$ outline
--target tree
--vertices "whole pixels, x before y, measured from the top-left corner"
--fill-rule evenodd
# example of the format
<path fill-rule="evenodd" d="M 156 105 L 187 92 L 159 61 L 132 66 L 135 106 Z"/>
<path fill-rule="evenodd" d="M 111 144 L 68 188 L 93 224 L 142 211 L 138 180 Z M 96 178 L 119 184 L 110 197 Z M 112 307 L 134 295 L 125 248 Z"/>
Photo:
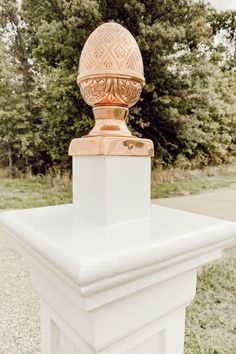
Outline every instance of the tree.
<path fill-rule="evenodd" d="M 101 21 L 98 4 L 95 0 L 81 1 L 41 1 L 23 0 L 22 7 L 24 19 L 28 26 L 28 33 L 31 33 L 28 43 L 39 67 L 39 79 L 41 90 L 40 101 L 42 122 L 40 130 L 44 146 L 50 156 L 51 164 L 59 166 L 60 170 L 67 169 L 70 165 L 70 160 L 67 153 L 70 141 L 73 137 L 84 135 L 92 126 L 93 122 L 91 116 L 90 108 L 85 104 L 79 92 L 76 82 L 76 76 L 79 58 L 84 44 L 90 32 L 94 30 Z"/>
<path fill-rule="evenodd" d="M 219 70 L 218 63 L 213 64 L 210 60 L 213 49 L 213 33 L 208 18 L 209 8 L 202 2 L 193 2 L 183 0 L 176 2 L 170 0 L 156 1 L 109 1 L 102 1 L 106 19 L 111 20 L 117 20 L 135 34 L 143 56 L 147 84 L 142 95 L 143 99 L 132 112 L 131 123 L 135 130 L 154 141 L 156 148 L 156 154 L 166 165 L 178 164 L 186 166 L 200 166 L 208 163 L 221 162 L 225 154 L 219 155 L 215 146 L 208 144 L 216 126 L 215 119 L 209 112 L 211 108 L 211 101 L 210 96 L 214 96 L 215 87 L 212 83 L 212 78 Z M 218 134 L 216 142 L 222 151 L 229 146 L 229 142 L 222 146 L 223 141 Z M 214 152 L 218 155 L 218 159 L 213 159 Z M 220 100 L 213 102 L 221 105 Z"/>
<path fill-rule="evenodd" d="M 17 77 L 15 70 L 15 66 L 12 64 L 8 54 L 4 47 L 1 44 L 0 49 L 0 107 L 0 141 L 1 161 L 8 161 L 8 164 L 10 175 L 12 175 L 13 164 L 17 164 L 19 167 L 19 161 L 23 153 L 26 157 L 28 153 L 28 143 L 33 138 L 27 135 L 28 128 L 27 115 L 28 113 L 25 107 L 24 100 L 24 94 L 21 90 L 21 84 Z"/>
<path fill-rule="evenodd" d="M 235 107 L 234 103 L 235 91 L 232 87 L 235 77 L 233 60 L 224 44 L 215 45 L 215 37 L 221 28 L 226 28 L 233 43 L 234 26 L 232 18 L 228 19 L 226 15 L 220 17 L 202 1 L 180 0 L 176 2 L 172 0 L 70 0 L 23 0 L 14 20 L 14 26 L 18 26 L 20 35 L 16 31 L 11 42 L 12 49 L 19 41 L 21 50 L 13 50 L 17 63 L 25 63 L 29 76 L 20 74 L 18 65 L 18 74 L 28 83 L 21 88 L 29 99 L 26 105 L 31 132 L 38 136 L 36 145 L 32 145 L 33 156 L 26 162 L 34 165 L 34 172 L 44 172 L 51 166 L 57 166 L 61 171 L 70 167 L 70 160 L 67 155 L 68 147 L 71 139 L 86 134 L 93 124 L 91 108 L 84 103 L 76 83 L 77 68 L 81 51 L 88 36 L 101 22 L 116 21 L 127 27 L 135 37 L 143 54 L 146 82 L 141 99 L 129 114 L 129 123 L 134 133 L 153 139 L 156 150 L 156 156 L 163 165 L 179 165 L 189 167 L 195 167 L 211 163 L 219 163 L 227 161 L 232 153 L 235 142 Z M 11 1 L 7 0 L 6 3 L 9 9 Z"/>
<path fill-rule="evenodd" d="M 37 164 L 40 160 L 38 157 L 38 149 L 40 140 L 37 127 L 40 122 L 37 105 L 33 100 L 38 91 L 34 83 L 34 70 L 27 45 L 24 38 L 25 28 L 25 24 L 22 20 L 20 13 L 20 6 L 18 1 L 4 0 L 0 0 L 0 35 L 1 57 L 1 105 L 0 124 L 1 128 L 0 147 L 3 156 L 8 155 L 9 167 L 11 172 L 13 163 L 19 169 L 25 170 L 32 163 Z"/>

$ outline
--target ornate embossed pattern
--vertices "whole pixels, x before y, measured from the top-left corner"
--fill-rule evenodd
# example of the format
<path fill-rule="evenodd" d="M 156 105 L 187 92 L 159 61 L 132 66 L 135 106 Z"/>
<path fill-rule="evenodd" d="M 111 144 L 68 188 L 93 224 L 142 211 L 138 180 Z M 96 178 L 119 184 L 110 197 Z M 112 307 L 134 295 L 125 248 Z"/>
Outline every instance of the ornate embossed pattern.
<path fill-rule="evenodd" d="M 133 106 L 138 100 L 140 96 L 142 89 L 142 84 L 139 82 L 134 80 L 115 78 L 103 78 L 99 79 L 88 79 L 81 81 L 80 86 L 81 93 L 84 99 L 88 104 L 92 106 L 100 104 L 114 105 L 119 104 L 117 105 L 123 104 L 121 105 Z"/>
<path fill-rule="evenodd" d="M 116 23 L 105 23 L 97 28 L 89 37 L 85 44 L 81 55 L 79 67 L 79 81 L 83 80 L 84 76 L 90 75 L 112 73 L 122 73 L 136 78 L 142 82 L 144 82 L 143 69 L 143 64 L 141 54 L 137 44 L 134 38 L 128 30 Z"/>

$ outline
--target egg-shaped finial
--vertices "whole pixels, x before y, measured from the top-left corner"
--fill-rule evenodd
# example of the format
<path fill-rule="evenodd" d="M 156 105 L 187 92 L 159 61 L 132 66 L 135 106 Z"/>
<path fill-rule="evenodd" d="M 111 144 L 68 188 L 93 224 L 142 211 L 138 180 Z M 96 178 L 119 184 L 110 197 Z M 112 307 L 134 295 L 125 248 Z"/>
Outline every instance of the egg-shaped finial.
<path fill-rule="evenodd" d="M 103 24 L 94 30 L 87 40 L 82 51 L 79 64 L 79 72 L 77 80 L 82 95 L 87 104 L 93 107 L 93 111 L 95 119 L 95 124 L 91 131 L 85 136 L 81 138 L 73 139 L 70 145 L 69 154 L 73 156 L 79 155 L 83 156 L 88 155 L 132 156 L 153 156 L 153 144 L 151 140 L 139 138 L 133 135 L 128 128 L 126 122 L 129 107 L 133 106 L 139 98 L 143 87 L 145 83 L 142 57 L 137 42 L 129 31 L 119 24 L 111 22 Z"/>
<path fill-rule="evenodd" d="M 82 95 L 87 104 L 93 107 L 93 111 L 95 119 L 95 127 L 90 131 L 89 135 L 103 135 L 130 136 L 132 135 L 127 126 L 125 120 L 128 112 L 128 108 L 134 105 L 138 100 L 145 82 L 143 70 L 143 63 L 141 54 L 137 42 L 129 31 L 118 23 L 110 22 L 101 25 L 94 30 L 88 38 L 82 51 L 79 64 L 79 72 L 77 80 Z"/>
<path fill-rule="evenodd" d="M 142 83 L 145 83 L 143 68 L 142 56 L 136 41 L 129 31 L 118 23 L 111 22 L 105 23 L 96 28 L 91 34 L 87 40 L 82 51 L 80 59 L 79 67 L 78 84 L 85 78 L 92 75 L 117 75 L 120 77 L 130 77 L 135 79 Z"/>
<path fill-rule="evenodd" d="M 130 32 L 118 23 L 109 22 L 103 24 L 94 30 L 87 40 L 82 51 L 79 64 L 79 72 L 77 81 L 80 87 L 82 95 L 86 102 L 92 106 L 100 104 L 119 105 L 131 106 L 136 103 L 140 96 L 142 88 L 145 82 L 143 70 L 143 63 L 140 51 L 136 41 Z"/>

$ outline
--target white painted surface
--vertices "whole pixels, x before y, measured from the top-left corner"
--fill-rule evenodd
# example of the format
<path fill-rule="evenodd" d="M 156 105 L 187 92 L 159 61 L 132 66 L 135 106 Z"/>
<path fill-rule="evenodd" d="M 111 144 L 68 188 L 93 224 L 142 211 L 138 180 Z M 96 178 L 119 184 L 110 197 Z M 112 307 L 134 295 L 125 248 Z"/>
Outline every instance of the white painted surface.
<path fill-rule="evenodd" d="M 185 309 L 195 296 L 196 286 L 196 269 L 201 266 L 220 257 L 222 248 L 230 243 L 236 232 L 235 223 L 158 206 L 152 204 L 150 218 L 143 218 L 111 225 L 82 225 L 78 218 L 73 218 L 73 205 L 13 211 L 1 214 L 1 219 L 13 233 L 13 238 L 18 249 L 31 262 L 32 272 L 32 281 L 42 300 L 41 312 L 42 354 L 183 354 L 184 344 Z"/>
<path fill-rule="evenodd" d="M 75 156 L 73 162 L 74 174 L 73 184 L 74 204 L 6 212 L 0 215 L 1 220 L 10 229 L 17 248 L 30 262 L 32 270 L 32 282 L 41 297 L 41 314 L 42 354 L 183 354 L 184 340 L 185 309 L 195 296 L 196 286 L 196 269 L 201 266 L 220 257 L 222 248 L 229 244 L 236 234 L 236 224 L 226 221 L 150 204 L 150 158 L 142 157 L 122 157 L 107 156 L 81 157 Z"/>
<path fill-rule="evenodd" d="M 34 267 L 33 282 L 41 297 L 46 299 L 47 305 L 43 299 L 42 327 L 47 335 L 45 342 L 48 347 L 44 345 L 45 353 L 49 353 L 47 348 L 58 348 L 64 337 L 67 339 L 63 345 L 72 348 L 76 347 L 81 353 L 122 354 L 131 351 L 138 354 L 143 347 L 155 350 L 149 354 L 183 354 L 183 347 L 185 316 L 185 306 L 191 302 L 195 294 L 196 280 L 196 271 L 189 271 L 176 277 L 163 281 L 157 284 L 118 298 L 114 301 L 107 303 L 93 310 L 83 311 L 83 304 L 78 301 L 79 296 L 72 287 L 61 287 L 57 276 L 52 273 L 50 279 L 46 276 L 44 265 L 34 263 Z M 153 347 L 153 337 L 158 338 L 157 345 Z M 60 329 L 50 335 L 51 331 L 55 329 L 55 325 Z M 59 336 L 58 332 L 64 334 Z M 66 350 L 63 354 L 68 354 Z"/>
<path fill-rule="evenodd" d="M 110 224 L 141 218 L 147 218 L 149 215 L 150 199 L 150 179 L 151 161 L 150 157 L 111 156 L 73 156 L 73 195 L 74 215 L 81 224 L 95 225 Z"/>
<path fill-rule="evenodd" d="M 181 257 L 186 260 L 189 252 L 194 252 L 209 247 L 217 248 L 219 243 L 230 242 L 236 234 L 236 224 L 227 221 L 189 213 L 155 205 L 151 205 L 151 218 L 96 227 L 92 226 L 81 226 L 73 217 L 72 205 L 59 206 L 6 212 L 1 214 L 1 219 L 20 239 L 45 257 L 77 284 L 82 287 L 98 281 L 111 281 L 114 287 L 114 277 L 119 275 L 124 278 L 124 273 L 133 272 L 135 278 L 135 273 L 148 267 L 166 262 L 170 264 L 176 258 Z M 99 291 L 99 284 L 96 289 Z"/>

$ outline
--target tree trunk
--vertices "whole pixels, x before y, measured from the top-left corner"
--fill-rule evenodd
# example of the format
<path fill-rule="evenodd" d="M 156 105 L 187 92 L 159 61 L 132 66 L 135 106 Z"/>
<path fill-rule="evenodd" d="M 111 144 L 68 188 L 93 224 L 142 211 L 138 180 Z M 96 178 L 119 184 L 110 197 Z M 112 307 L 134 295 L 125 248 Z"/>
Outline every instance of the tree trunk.
<path fill-rule="evenodd" d="M 9 175 L 11 179 L 12 176 L 12 164 L 13 166 L 12 157 L 12 151 L 10 147 L 9 146 L 8 153 L 8 161 Z"/>

